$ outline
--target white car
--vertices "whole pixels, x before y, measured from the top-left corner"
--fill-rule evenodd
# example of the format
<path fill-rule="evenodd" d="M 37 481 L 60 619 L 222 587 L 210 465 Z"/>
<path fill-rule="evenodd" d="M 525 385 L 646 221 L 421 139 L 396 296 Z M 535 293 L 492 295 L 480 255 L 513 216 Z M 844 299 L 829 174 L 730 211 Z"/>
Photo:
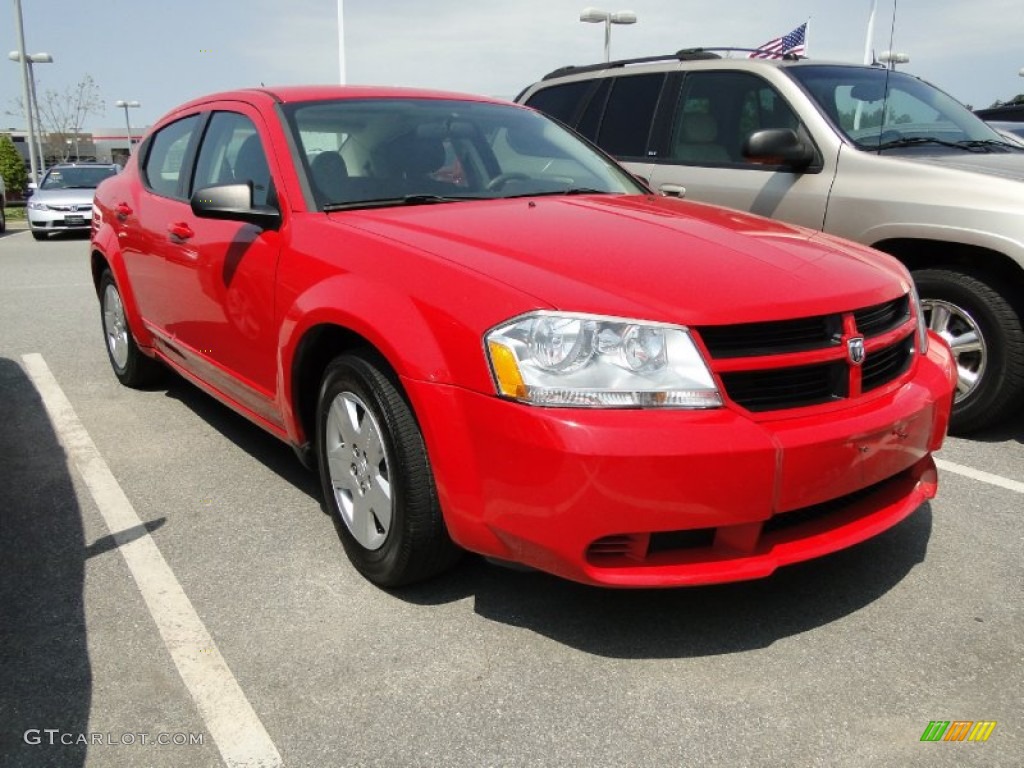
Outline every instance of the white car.
<path fill-rule="evenodd" d="M 38 186 L 30 185 L 33 192 L 27 203 L 27 217 L 33 237 L 37 240 L 46 239 L 50 233 L 65 231 L 88 231 L 91 225 L 93 199 L 96 187 L 105 179 L 117 174 L 121 169 L 117 164 L 58 164 L 49 169 Z"/>

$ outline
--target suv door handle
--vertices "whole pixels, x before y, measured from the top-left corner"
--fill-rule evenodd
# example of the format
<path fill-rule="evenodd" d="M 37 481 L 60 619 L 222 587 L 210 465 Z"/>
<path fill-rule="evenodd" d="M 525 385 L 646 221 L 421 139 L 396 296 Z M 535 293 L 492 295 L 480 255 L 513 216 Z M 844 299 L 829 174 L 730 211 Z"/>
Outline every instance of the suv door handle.
<path fill-rule="evenodd" d="M 195 234 L 186 222 L 178 222 L 168 226 L 168 232 L 172 239 L 185 240 L 192 238 Z"/>
<path fill-rule="evenodd" d="M 659 186 L 659 192 L 664 196 L 670 196 L 680 198 L 684 198 L 686 193 L 686 188 L 680 185 L 672 184 L 663 184 Z"/>

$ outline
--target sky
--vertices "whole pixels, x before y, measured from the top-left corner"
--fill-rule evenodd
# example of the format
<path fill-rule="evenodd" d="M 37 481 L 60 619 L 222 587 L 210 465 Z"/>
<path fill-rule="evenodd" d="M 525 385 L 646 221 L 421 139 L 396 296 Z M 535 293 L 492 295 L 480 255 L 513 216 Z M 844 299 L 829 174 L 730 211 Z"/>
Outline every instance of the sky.
<path fill-rule="evenodd" d="M 124 111 L 113 106 L 115 99 L 138 100 L 143 106 L 130 112 L 133 132 L 189 99 L 211 92 L 250 86 L 340 82 L 337 0 L 90 0 L 22 0 L 27 53 L 50 52 L 55 63 L 36 65 L 37 92 L 62 91 L 88 74 L 94 78 L 108 109 L 87 119 L 85 130 L 124 125 Z M 603 59 L 603 25 L 581 23 L 577 18 L 589 0 L 343 0 L 347 83 L 425 87 L 511 98 L 548 72 L 563 65 L 595 63 Z M 978 108 L 1024 93 L 1024 9 L 1018 0 L 878 0 L 872 48 L 908 53 L 911 62 L 900 67 L 933 83 L 963 102 Z M 863 61 L 871 0 L 618 0 L 597 6 L 610 11 L 631 10 L 639 16 L 636 25 L 612 27 L 612 59 L 668 53 L 695 46 L 754 47 L 786 33 L 809 19 L 808 56 L 816 60 Z M 0 129 L 25 127 L 16 102 L 21 93 L 20 67 L 9 61 L 0 66 Z M 18 49 L 13 2 L 0 5 L 0 44 L 5 52 Z"/>

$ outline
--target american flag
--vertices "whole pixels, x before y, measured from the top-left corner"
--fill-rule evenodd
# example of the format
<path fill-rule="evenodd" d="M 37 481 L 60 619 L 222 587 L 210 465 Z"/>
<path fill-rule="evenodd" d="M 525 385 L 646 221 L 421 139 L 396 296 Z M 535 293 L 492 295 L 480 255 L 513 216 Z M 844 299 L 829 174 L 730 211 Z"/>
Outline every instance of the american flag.
<path fill-rule="evenodd" d="M 760 46 L 753 52 L 747 58 L 778 59 L 787 54 L 804 55 L 806 50 L 806 40 L 807 22 L 801 25 L 782 37 L 771 40 Z"/>

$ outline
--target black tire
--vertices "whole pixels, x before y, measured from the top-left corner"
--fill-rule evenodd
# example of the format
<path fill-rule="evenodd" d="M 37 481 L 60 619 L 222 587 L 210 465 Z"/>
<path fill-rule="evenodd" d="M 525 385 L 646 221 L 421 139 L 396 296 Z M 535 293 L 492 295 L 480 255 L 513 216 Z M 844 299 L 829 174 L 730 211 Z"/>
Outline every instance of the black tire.
<path fill-rule="evenodd" d="M 976 375 L 974 386 L 958 386 L 950 426 L 950 433 L 965 434 L 989 426 L 1005 418 L 1020 407 L 1024 396 L 1024 320 L 1004 294 L 994 284 L 968 273 L 944 269 L 924 269 L 913 273 L 930 327 L 946 325 L 944 336 L 951 342 L 963 380 Z M 983 351 L 963 351 L 958 349 L 957 341 L 973 330 L 972 322 L 983 342 Z"/>
<path fill-rule="evenodd" d="M 124 313 L 119 289 L 110 271 L 106 270 L 101 276 L 99 290 L 101 320 L 104 338 L 104 343 L 112 369 L 121 384 L 128 387 L 137 388 L 150 384 L 157 380 L 164 370 L 159 362 L 141 352 L 134 338 Z"/>
<path fill-rule="evenodd" d="M 373 356 L 348 354 L 334 359 L 325 371 L 318 398 L 316 448 L 324 500 L 350 561 L 365 578 L 381 587 L 397 587 L 424 580 L 451 568 L 461 553 L 447 534 L 422 436 L 412 411 L 384 363 Z"/>
<path fill-rule="evenodd" d="M 46 232 L 32 231 L 33 238 L 37 241 L 42 241 L 48 239 L 48 236 Z"/>

